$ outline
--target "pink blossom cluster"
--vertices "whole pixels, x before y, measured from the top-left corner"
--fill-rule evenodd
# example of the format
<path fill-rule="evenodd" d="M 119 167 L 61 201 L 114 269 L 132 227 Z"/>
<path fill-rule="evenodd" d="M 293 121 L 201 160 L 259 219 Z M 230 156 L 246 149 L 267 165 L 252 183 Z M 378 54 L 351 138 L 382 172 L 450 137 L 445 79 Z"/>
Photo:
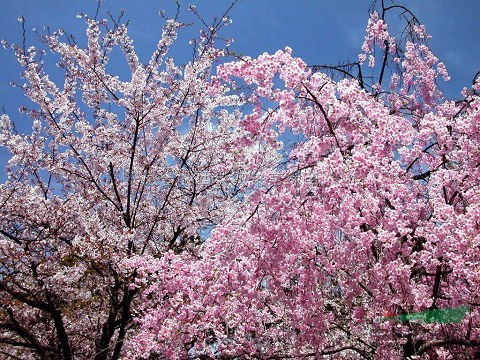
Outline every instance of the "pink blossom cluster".
<path fill-rule="evenodd" d="M 143 294 L 145 304 L 138 319 L 140 330 L 129 345 L 129 354 L 160 353 L 172 358 L 192 356 L 247 358 L 297 358 L 332 355 L 336 358 L 421 358 L 425 356 L 448 359 L 456 345 L 478 346 L 480 339 L 478 310 L 479 290 L 479 251 L 478 162 L 478 97 L 472 96 L 461 105 L 443 100 L 434 82 L 442 67 L 427 47 L 408 42 L 401 75 L 409 90 L 397 96 L 411 99 L 413 118 L 391 109 L 392 104 L 363 90 L 356 81 L 345 80 L 335 83 L 324 74 L 312 73 L 301 60 L 293 57 L 291 49 L 223 65 L 217 70 L 221 79 L 228 84 L 242 80 L 253 88 L 251 96 L 258 105 L 242 118 L 241 125 L 254 137 L 275 136 L 279 142 L 283 128 L 306 137 L 290 150 L 276 169 L 277 176 L 267 178 L 247 197 L 246 214 L 219 225 L 202 247 L 201 258 L 174 260 L 162 258 L 147 266 L 155 270 L 145 277 L 151 284 Z M 466 305 L 472 310 L 460 324 L 394 323 L 378 321 L 385 314 L 400 314 Z M 271 110 L 262 112 L 263 104 L 268 104 Z M 140 258 L 134 267 L 142 268 Z"/>

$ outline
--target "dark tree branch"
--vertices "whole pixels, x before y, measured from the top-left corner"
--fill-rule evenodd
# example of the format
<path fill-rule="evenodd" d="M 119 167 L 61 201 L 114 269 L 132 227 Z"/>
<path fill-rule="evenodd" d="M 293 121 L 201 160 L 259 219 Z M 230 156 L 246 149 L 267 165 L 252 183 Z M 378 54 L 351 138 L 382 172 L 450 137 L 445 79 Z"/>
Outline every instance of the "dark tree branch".
<path fill-rule="evenodd" d="M 303 84 L 303 86 L 306 91 L 311 97 L 311 99 L 307 98 L 308 100 L 312 101 L 318 106 L 321 111 L 324 118 L 327 124 L 330 134 L 334 137 L 336 144 L 340 151 L 343 157 L 345 156 L 338 139 L 335 133 L 334 129 L 324 108 L 315 95 L 308 87 Z"/>

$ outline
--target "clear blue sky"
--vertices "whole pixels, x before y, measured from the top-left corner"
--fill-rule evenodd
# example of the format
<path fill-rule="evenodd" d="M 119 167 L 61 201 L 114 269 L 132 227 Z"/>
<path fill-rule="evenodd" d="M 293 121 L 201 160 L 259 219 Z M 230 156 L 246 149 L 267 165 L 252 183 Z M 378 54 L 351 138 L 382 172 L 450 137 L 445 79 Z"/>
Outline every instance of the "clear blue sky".
<path fill-rule="evenodd" d="M 337 1 L 315 0 L 240 0 L 231 13 L 233 24 L 225 30 L 225 35 L 236 39 L 232 47 L 236 52 L 252 56 L 290 46 L 296 56 L 302 57 L 308 64 L 334 64 L 348 59 L 356 59 L 363 40 L 371 0 L 351 0 Z M 469 85 L 473 76 L 480 68 L 480 27 L 478 21 L 480 14 L 480 0 L 400 0 L 397 2 L 410 8 L 427 27 L 427 31 L 433 36 L 431 45 L 439 58 L 444 61 L 452 77 L 452 81 L 444 89 L 448 96 L 457 97 L 462 87 Z M 1 20 L 0 25 L 0 38 L 13 42 L 21 42 L 21 28 L 17 20 L 21 14 L 25 17 L 28 30 L 35 26 L 38 30 L 47 25 L 53 30 L 60 28 L 77 35 L 77 40 L 82 41 L 85 31 L 85 22 L 76 18 L 76 14 L 81 12 L 93 15 L 97 6 L 95 0 L 1 0 L 0 5 Z M 175 0 L 105 0 L 101 6 L 101 17 L 109 10 L 116 15 L 121 7 L 126 10 L 126 18 L 130 20 L 130 32 L 141 58 L 147 61 L 161 34 L 162 19 L 157 13 L 162 9 L 173 15 Z M 11 89 L 9 81 L 17 80 L 20 70 L 11 52 L 0 50 L 0 104 L 13 119 L 17 119 L 17 108 L 25 99 L 18 89 Z M 180 19 L 190 21 L 186 10 L 190 2 L 196 4 L 199 11 L 208 21 L 215 15 L 221 16 L 230 3 L 230 0 L 179 0 L 185 16 Z M 183 34 L 186 38 L 194 36 L 188 31 L 197 31 L 198 27 L 193 26 Z M 176 48 L 189 51 L 185 38 Z M 35 35 L 31 32 L 27 34 L 27 42 L 35 42 Z M 0 168 L 5 163 L 4 152 L 0 151 Z"/>
<path fill-rule="evenodd" d="M 235 39 L 234 49 L 238 52 L 253 56 L 266 52 L 273 52 L 286 46 L 292 47 L 295 55 L 302 57 L 309 64 L 320 64 L 337 63 L 348 58 L 355 59 L 363 39 L 370 0 L 325 1 L 321 0 L 240 0 L 232 12 L 233 24 L 225 30 L 226 35 Z M 454 94 L 471 80 L 474 73 L 480 69 L 480 27 L 478 21 L 480 14 L 480 0 L 399 0 L 398 2 L 413 10 L 433 37 L 431 44 L 437 54 L 446 64 L 452 76 L 449 93 Z M 95 14 L 96 0 L 1 0 L 0 5 L 0 38 L 12 41 L 21 41 L 21 30 L 16 18 L 22 14 L 26 19 L 28 28 L 35 27 L 39 29 L 48 24 L 53 30 L 62 27 L 81 38 L 84 33 L 84 22 L 74 16 L 79 12 Z M 130 30 L 136 46 L 142 56 L 147 59 L 160 35 L 162 20 L 158 15 L 158 10 L 165 9 L 173 15 L 174 0 L 105 0 L 102 4 L 102 16 L 109 10 L 116 15 L 121 7 L 126 10 L 126 17 L 131 21 Z M 17 77 L 18 68 L 12 55 L 2 50 L 0 58 L 1 71 L 0 78 L 0 106 L 6 106 L 10 97 L 15 95 L 8 86 L 9 82 Z M 185 11 L 189 3 L 194 3 L 207 20 L 215 15 L 220 16 L 229 4 L 230 0 L 179 0 Z M 35 41 L 35 36 L 29 33 L 28 38 Z M 181 44 L 186 50 L 189 44 Z"/>

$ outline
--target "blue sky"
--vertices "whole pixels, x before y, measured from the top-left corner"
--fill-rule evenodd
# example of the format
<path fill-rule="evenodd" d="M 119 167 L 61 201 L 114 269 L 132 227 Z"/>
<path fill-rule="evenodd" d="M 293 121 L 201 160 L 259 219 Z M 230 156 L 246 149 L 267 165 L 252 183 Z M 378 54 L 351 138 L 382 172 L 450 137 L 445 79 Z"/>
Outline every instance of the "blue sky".
<path fill-rule="evenodd" d="M 235 39 L 233 47 L 237 52 L 253 56 L 265 52 L 273 52 L 286 46 L 292 47 L 295 55 L 301 57 L 309 64 L 326 64 L 337 63 L 348 58 L 355 59 L 363 39 L 370 0 L 323 1 L 319 0 L 240 0 L 232 12 L 233 24 L 225 30 L 226 35 Z M 480 69 L 480 28 L 477 23 L 480 13 L 480 1 L 474 0 L 404 0 L 398 2 L 413 10 L 433 37 L 431 44 L 439 58 L 445 62 L 452 76 L 448 92 L 452 96 L 471 80 L 474 73 Z M 59 0 L 1 0 L 0 5 L 0 38 L 19 42 L 21 38 L 21 29 L 17 21 L 18 16 L 23 15 L 26 19 L 27 28 L 49 26 L 53 29 L 64 28 L 81 39 L 84 33 L 84 22 L 74 16 L 79 12 L 95 14 L 96 0 L 71 1 Z M 121 7 L 126 10 L 126 16 L 130 21 L 130 31 L 141 56 L 147 59 L 160 35 L 162 20 L 158 15 L 159 10 L 164 9 L 173 14 L 175 0 L 105 0 L 102 4 L 102 16 L 109 10 L 116 15 Z M 6 106 L 12 96 L 17 96 L 7 84 L 16 78 L 19 70 L 11 53 L 3 51 L 0 57 L 1 72 L 0 77 L 0 106 Z M 229 4 L 230 0 L 179 0 L 185 11 L 189 3 L 194 3 L 207 20 L 216 15 L 220 16 Z M 35 36 L 30 32 L 27 39 L 35 41 Z M 189 44 L 177 44 L 186 50 Z M 193 25 L 192 31 L 199 29 Z"/>
<path fill-rule="evenodd" d="M 350 59 L 356 59 L 363 40 L 371 0 L 350 0 L 338 1 L 314 0 L 240 0 L 231 13 L 233 24 L 225 29 L 225 36 L 236 39 L 231 48 L 238 53 L 253 56 L 266 52 L 274 52 L 287 46 L 293 48 L 295 55 L 301 57 L 309 64 L 334 64 Z M 478 22 L 480 11 L 480 0 L 398 0 L 399 3 L 411 9 L 426 26 L 428 31 L 433 37 L 431 45 L 437 55 L 446 65 L 452 77 L 452 82 L 443 85 L 444 92 L 450 97 L 457 98 L 462 87 L 469 85 L 473 76 L 480 68 L 480 29 Z M 48 25 L 53 30 L 62 28 L 75 35 L 80 42 L 84 39 L 85 22 L 76 18 L 78 12 L 94 15 L 97 5 L 95 0 L 70 1 L 60 0 L 1 0 L 0 5 L 1 20 L 0 25 L 0 37 L 10 42 L 20 42 L 22 38 L 21 29 L 17 19 L 21 14 L 25 17 L 27 30 L 35 27 L 39 30 Z M 175 0 L 104 0 L 101 7 L 102 17 L 109 10 L 116 15 L 123 7 L 130 22 L 129 30 L 141 58 L 146 61 L 155 47 L 161 33 L 162 19 L 157 13 L 164 8 L 168 14 L 174 14 Z M 9 85 L 10 81 L 17 80 L 20 70 L 12 53 L 0 49 L 0 106 L 15 120 L 18 108 L 25 99 L 18 89 L 12 89 Z M 228 0 L 180 0 L 184 16 L 180 18 L 185 21 L 191 20 L 186 10 L 189 3 L 194 3 L 207 21 L 216 15 L 220 17 L 231 2 Z M 177 44 L 178 54 L 189 50 L 187 42 L 200 27 L 194 25 L 184 32 L 184 38 Z M 27 42 L 35 43 L 36 38 L 32 32 L 27 32 Z M 5 163 L 4 153 L 0 153 L 0 167 Z"/>

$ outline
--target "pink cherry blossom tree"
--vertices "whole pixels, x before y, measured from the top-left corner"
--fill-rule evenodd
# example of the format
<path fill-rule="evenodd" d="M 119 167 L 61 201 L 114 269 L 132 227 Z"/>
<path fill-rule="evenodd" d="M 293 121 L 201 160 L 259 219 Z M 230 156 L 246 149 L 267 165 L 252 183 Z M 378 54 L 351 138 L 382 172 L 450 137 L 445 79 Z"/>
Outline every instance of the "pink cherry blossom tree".
<path fill-rule="evenodd" d="M 215 358 L 300 359 L 304 358 L 367 359 L 438 359 L 477 358 L 480 353 L 480 248 L 479 146 L 480 80 L 476 76 L 471 88 L 464 90 L 461 101 L 446 101 L 436 83 L 442 78 L 448 81 L 448 73 L 430 49 L 426 30 L 407 9 L 398 5 L 386 6 L 383 2 L 373 7 L 359 61 L 345 68 L 335 68 L 345 76 L 339 80 L 308 66 L 289 49 L 220 65 L 213 81 L 231 89 L 244 84 L 253 109 L 238 122 L 250 142 L 273 144 L 286 139 L 291 132 L 301 141 L 282 148 L 283 155 L 276 165 L 265 172 L 245 196 L 244 212 L 224 220 L 196 254 L 167 252 L 161 257 L 132 256 L 125 261 L 125 267 L 138 270 L 134 285 L 143 289 L 136 319 L 139 329 L 127 344 L 127 358 Z M 388 321 L 390 316 L 463 306 L 469 311 L 460 322 L 439 319 Z M 406 21 L 405 32 L 395 39 L 388 28 L 387 15 L 400 12 Z"/>
<path fill-rule="evenodd" d="M 157 259 L 185 252 L 197 258 L 199 245 L 217 223 L 244 215 L 243 198 L 258 182 L 263 172 L 277 163 L 279 143 L 250 139 L 250 132 L 238 126 L 246 100 L 217 78 L 211 76 L 212 68 L 225 54 L 213 46 L 220 30 L 228 21 L 228 12 L 193 41 L 193 58 L 184 66 L 176 65 L 168 52 L 183 25 L 177 17 L 166 21 L 160 41 L 149 61 L 144 64 L 137 56 L 125 24 L 86 18 L 87 42 L 83 48 L 61 31 L 42 36 L 43 46 L 32 47 L 3 44 L 13 50 L 22 68 L 24 85 L 19 85 L 29 100 L 23 111 L 31 121 L 31 132 L 19 133 L 15 126 L 16 119 L 2 114 L 0 122 L 0 143 L 13 154 L 7 165 L 7 180 L 0 187 L 0 353 L 2 358 L 22 359 L 117 359 L 124 355 L 124 342 L 136 328 L 132 319 L 143 300 L 138 297 L 142 279 L 136 280 L 145 270 L 126 267 L 127 260 L 135 256 L 146 259 Z M 126 76 L 112 72 L 110 62 L 114 50 L 122 53 L 130 71 Z M 60 75 L 49 76 L 52 56 L 56 57 Z"/>

